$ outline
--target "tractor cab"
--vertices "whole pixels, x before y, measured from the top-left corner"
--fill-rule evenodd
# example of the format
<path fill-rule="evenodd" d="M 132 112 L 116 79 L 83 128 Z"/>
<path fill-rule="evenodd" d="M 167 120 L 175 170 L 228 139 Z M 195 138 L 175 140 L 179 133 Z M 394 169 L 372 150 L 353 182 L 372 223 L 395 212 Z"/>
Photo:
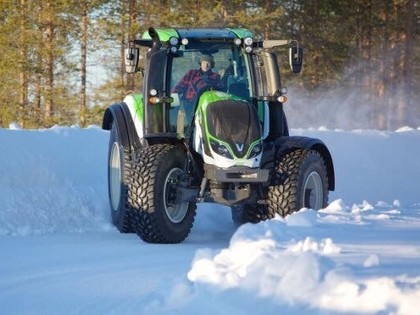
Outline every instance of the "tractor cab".
<path fill-rule="evenodd" d="M 273 121 L 270 129 L 269 110 L 282 111 L 282 103 L 286 101 L 286 88 L 282 89 L 276 56 L 267 49 L 279 46 L 288 45 L 290 41 L 257 41 L 248 29 L 217 29 L 209 28 L 187 29 L 150 29 L 139 40 L 135 40 L 126 52 L 126 70 L 131 73 L 139 70 L 138 64 L 140 58 L 144 65 L 142 69 L 144 74 L 142 99 L 144 108 L 144 129 L 141 134 L 147 139 L 157 138 L 161 136 L 179 138 L 192 136 L 192 122 L 200 103 L 208 103 L 208 99 L 213 98 L 240 100 L 246 101 L 254 105 L 259 115 L 265 139 L 270 133 L 273 137 L 287 133 L 285 120 Z M 200 58 L 211 58 L 210 73 L 218 78 L 216 82 L 206 82 L 205 73 L 201 73 L 202 79 L 193 76 L 193 72 L 200 73 Z M 299 72 L 302 59 L 302 49 L 292 45 L 291 54 L 295 72 Z M 187 83 L 188 79 L 197 81 Z"/>

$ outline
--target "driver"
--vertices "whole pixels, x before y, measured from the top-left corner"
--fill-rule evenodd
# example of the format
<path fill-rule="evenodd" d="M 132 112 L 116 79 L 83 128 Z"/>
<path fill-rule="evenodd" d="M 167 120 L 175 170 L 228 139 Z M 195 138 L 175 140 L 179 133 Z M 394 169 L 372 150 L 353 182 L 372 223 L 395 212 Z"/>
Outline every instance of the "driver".
<path fill-rule="evenodd" d="M 200 95 L 200 93 L 207 89 L 216 87 L 219 83 L 220 79 L 220 75 L 217 73 L 212 71 L 215 65 L 214 58 L 212 55 L 202 55 L 199 60 L 200 69 L 191 69 L 185 74 L 174 88 L 172 92 L 182 95 L 185 100 L 190 103 L 195 102 L 196 98 Z"/>

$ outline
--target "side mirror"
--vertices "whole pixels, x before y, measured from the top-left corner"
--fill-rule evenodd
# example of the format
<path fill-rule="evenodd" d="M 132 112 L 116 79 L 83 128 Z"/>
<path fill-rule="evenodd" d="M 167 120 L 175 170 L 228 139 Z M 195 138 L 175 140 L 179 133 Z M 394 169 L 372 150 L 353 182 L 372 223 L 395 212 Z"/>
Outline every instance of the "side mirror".
<path fill-rule="evenodd" d="M 298 46 L 291 46 L 289 50 L 289 61 L 291 69 L 293 73 L 300 73 L 301 71 L 303 60 L 303 48 Z"/>
<path fill-rule="evenodd" d="M 139 48 L 129 47 L 131 48 L 126 48 L 124 53 L 125 57 L 125 69 L 127 73 L 134 73 L 138 70 L 139 54 Z"/>

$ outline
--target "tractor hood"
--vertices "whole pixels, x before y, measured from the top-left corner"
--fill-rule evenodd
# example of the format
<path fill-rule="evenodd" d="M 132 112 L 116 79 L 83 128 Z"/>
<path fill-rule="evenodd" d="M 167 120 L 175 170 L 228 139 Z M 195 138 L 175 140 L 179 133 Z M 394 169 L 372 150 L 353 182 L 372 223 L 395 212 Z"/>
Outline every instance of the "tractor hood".
<path fill-rule="evenodd" d="M 208 91 L 203 94 L 200 100 L 195 122 L 196 126 L 195 130 L 200 133 L 196 143 L 202 145 L 201 149 L 196 147 L 196 151 L 203 154 L 204 161 L 209 164 L 218 165 L 219 167 L 244 166 L 254 167 L 259 165 L 262 152 L 262 131 L 257 111 L 255 107 L 250 103 L 240 99 L 232 98 L 226 93 L 214 91 Z"/>

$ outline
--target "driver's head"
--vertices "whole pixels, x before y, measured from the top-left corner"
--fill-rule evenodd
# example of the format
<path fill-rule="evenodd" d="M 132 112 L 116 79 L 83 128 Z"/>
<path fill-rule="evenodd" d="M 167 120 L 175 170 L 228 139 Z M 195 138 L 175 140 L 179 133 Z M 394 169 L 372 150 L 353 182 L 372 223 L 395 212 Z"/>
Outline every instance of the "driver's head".
<path fill-rule="evenodd" d="M 212 55 L 202 55 L 199 60 L 200 67 L 202 71 L 206 72 L 212 69 L 214 66 L 215 65 L 214 58 Z"/>

